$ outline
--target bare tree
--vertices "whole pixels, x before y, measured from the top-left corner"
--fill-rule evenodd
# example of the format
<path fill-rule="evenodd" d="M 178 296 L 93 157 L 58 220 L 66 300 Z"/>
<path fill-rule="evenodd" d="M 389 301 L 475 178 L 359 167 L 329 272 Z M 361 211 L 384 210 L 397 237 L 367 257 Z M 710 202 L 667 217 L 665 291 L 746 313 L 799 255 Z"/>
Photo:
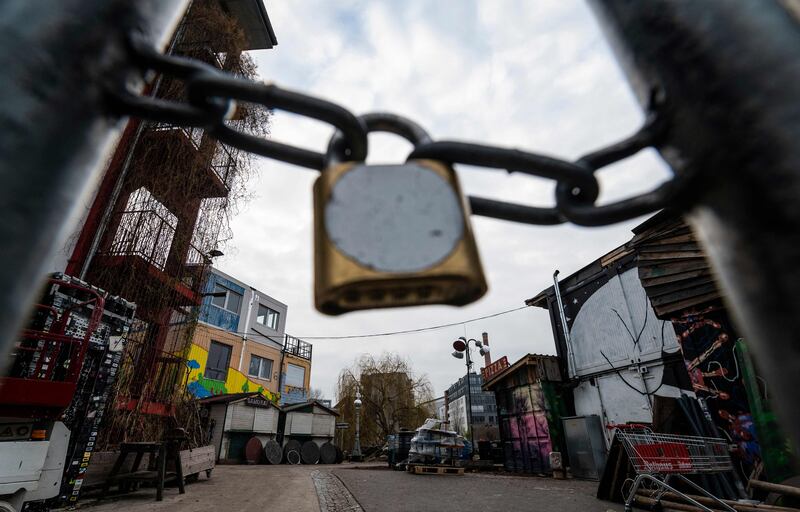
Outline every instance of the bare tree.
<path fill-rule="evenodd" d="M 429 409 L 424 404 L 432 399 L 432 387 L 426 375 L 415 375 L 409 362 L 396 353 L 383 353 L 377 358 L 371 355 L 364 355 L 355 361 L 351 367 L 343 369 L 340 373 L 336 393 L 341 420 L 352 425 L 345 435 L 343 449 L 351 449 L 354 437 L 355 411 L 354 402 L 356 394 L 356 387 L 360 388 L 362 403 L 360 415 L 362 449 L 385 444 L 388 435 L 402 428 L 414 429 L 423 423 L 429 415 Z"/>
<path fill-rule="evenodd" d="M 322 390 L 318 388 L 311 388 L 309 391 L 308 396 L 308 400 L 319 400 L 324 399 L 324 394 Z"/>

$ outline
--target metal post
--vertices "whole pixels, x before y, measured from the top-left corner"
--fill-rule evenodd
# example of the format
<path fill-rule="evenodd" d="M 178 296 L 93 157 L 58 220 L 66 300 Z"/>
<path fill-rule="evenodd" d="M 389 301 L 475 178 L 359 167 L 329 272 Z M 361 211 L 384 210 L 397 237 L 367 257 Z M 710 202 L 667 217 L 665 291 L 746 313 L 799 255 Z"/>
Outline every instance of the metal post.
<path fill-rule="evenodd" d="M 360 414 L 361 404 L 360 391 L 357 387 L 357 391 L 355 403 L 355 414 L 356 428 L 354 444 L 353 450 L 351 455 L 351 459 L 361 460 L 360 435 Z"/>
<path fill-rule="evenodd" d="M 85 195 L 98 177 L 106 156 L 119 134 L 122 123 L 110 113 L 106 100 L 106 87 L 118 87 L 138 75 L 128 57 L 125 47 L 127 35 L 136 29 L 162 48 L 185 9 L 188 0 L 45 0 L 34 2 L 26 0 L 8 0 L 0 4 L 0 67 L 0 85 L 5 101 L 0 102 L 0 236 L 4 247 L 0 253 L 0 280 L 5 288 L 0 301 L 0 353 L 8 352 L 24 322 L 50 264 L 65 242 Z"/>
<path fill-rule="evenodd" d="M 472 448 L 474 451 L 474 434 L 472 426 L 471 391 L 470 373 L 472 365 L 470 354 L 469 340 L 467 341 L 466 356 L 466 360 L 467 372 L 466 376 L 467 394 L 467 417 L 468 427 L 470 434 L 470 440 L 473 446 Z"/>
<path fill-rule="evenodd" d="M 594 0 L 590 2 L 641 104 L 645 106 L 654 91 L 664 99 L 659 111 L 670 129 L 665 141 L 657 148 L 678 176 L 695 179 L 691 200 L 696 205 L 688 216 L 713 264 L 728 303 L 769 384 L 778 416 L 795 449 L 800 445 L 800 409 L 794 392 L 800 388 L 800 203 L 800 54 L 800 9 L 797 2 L 752 0 L 721 2 Z"/>
<path fill-rule="evenodd" d="M 568 367 L 572 366 L 572 374 L 568 376 L 573 379 L 577 374 L 577 369 L 575 364 L 574 353 L 571 344 L 571 340 L 569 330 L 566 319 L 558 278 L 559 270 L 555 270 L 554 274 L 553 274 L 554 288 L 559 314 L 568 354 Z"/>

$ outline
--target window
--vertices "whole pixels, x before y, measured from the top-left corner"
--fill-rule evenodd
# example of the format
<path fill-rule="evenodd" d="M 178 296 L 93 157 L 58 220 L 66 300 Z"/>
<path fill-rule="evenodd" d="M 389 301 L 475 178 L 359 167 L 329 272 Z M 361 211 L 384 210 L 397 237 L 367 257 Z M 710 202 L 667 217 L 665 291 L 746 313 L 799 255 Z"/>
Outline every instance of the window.
<path fill-rule="evenodd" d="M 258 309 L 258 313 L 256 319 L 257 323 L 261 324 L 274 330 L 278 330 L 278 327 L 280 314 L 276 311 L 268 307 L 259 304 Z"/>
<path fill-rule="evenodd" d="M 206 378 L 225 382 L 226 379 L 232 351 L 232 347 L 215 341 L 211 341 L 206 367 L 204 375 Z"/>
<path fill-rule="evenodd" d="M 298 388 L 305 388 L 305 369 L 304 367 L 292 364 L 288 364 L 287 369 L 285 383 L 288 386 Z"/>
<path fill-rule="evenodd" d="M 254 355 L 251 355 L 249 370 L 248 372 L 250 376 L 266 380 L 271 380 L 271 376 L 273 364 L 272 360 Z"/>
<path fill-rule="evenodd" d="M 229 289 L 218 283 L 215 283 L 214 294 L 225 294 L 212 297 L 212 303 L 216 306 L 238 314 L 240 310 L 242 299 L 242 295 L 234 291 Z"/>

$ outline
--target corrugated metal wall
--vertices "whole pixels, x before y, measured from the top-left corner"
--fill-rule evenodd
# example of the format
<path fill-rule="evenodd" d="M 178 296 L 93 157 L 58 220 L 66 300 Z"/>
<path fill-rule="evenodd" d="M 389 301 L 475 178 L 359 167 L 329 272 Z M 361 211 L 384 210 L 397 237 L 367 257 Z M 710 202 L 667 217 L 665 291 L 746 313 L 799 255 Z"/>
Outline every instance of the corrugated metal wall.
<path fill-rule="evenodd" d="M 678 349 L 675 332 L 671 324 L 657 319 L 639 279 L 637 270 L 633 268 L 611 278 L 584 302 L 573 322 L 570 333 L 578 376 L 611 370 L 608 360 L 615 367 L 629 365 L 633 361 L 647 362 L 660 358 L 662 349 L 667 352 L 673 352 Z"/>

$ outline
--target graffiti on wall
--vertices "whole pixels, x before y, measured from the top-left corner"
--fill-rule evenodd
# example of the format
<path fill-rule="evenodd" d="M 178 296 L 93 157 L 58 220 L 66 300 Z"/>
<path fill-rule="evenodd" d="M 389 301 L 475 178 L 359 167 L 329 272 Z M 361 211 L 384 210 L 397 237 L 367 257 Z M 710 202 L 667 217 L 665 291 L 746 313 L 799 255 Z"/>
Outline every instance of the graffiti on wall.
<path fill-rule="evenodd" d="M 279 395 L 266 389 L 261 385 L 251 380 L 242 373 L 233 368 L 229 368 L 224 382 L 217 380 L 205 378 L 205 368 L 208 357 L 208 350 L 192 343 L 187 360 L 187 365 L 189 369 L 187 380 L 187 389 L 194 396 L 198 398 L 204 398 L 215 395 L 231 393 L 258 392 L 276 404 L 279 400 Z"/>
<path fill-rule="evenodd" d="M 716 306 L 698 310 L 691 310 L 672 320 L 682 352 L 684 361 L 696 396 L 704 400 L 715 424 L 738 448 L 736 458 L 741 462 L 744 473 L 749 474 L 762 460 L 751 411 L 736 354 L 736 337 L 725 312 Z"/>
<path fill-rule="evenodd" d="M 545 398 L 539 384 L 531 384 L 497 392 L 501 436 L 504 441 L 505 461 L 506 469 L 513 471 L 542 472 L 549 469 L 549 453 L 553 450 Z"/>

